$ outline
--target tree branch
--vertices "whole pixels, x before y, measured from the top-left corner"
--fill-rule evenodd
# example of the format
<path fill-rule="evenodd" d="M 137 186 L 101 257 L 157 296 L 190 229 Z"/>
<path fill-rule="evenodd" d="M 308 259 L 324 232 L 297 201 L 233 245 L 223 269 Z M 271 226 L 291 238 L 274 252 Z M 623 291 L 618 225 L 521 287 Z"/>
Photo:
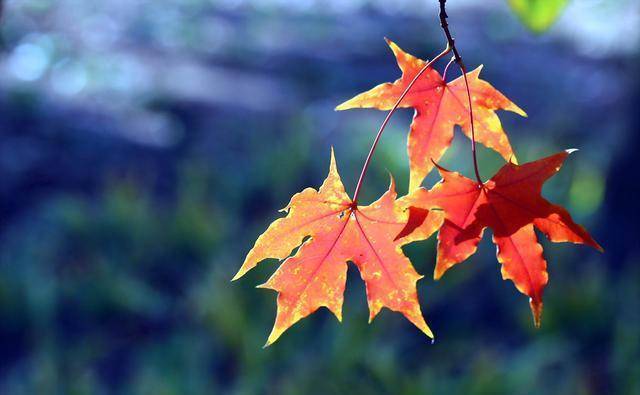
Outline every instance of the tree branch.
<path fill-rule="evenodd" d="M 451 50 L 453 52 L 455 61 L 458 65 L 463 75 L 468 98 L 471 132 L 471 146 L 475 175 L 479 184 L 483 184 L 479 171 L 477 159 L 474 120 L 472 102 L 467 76 L 467 71 L 462 58 L 455 44 L 455 40 L 451 34 L 447 20 L 448 16 L 445 9 L 446 0 L 439 0 L 440 8 L 439 19 L 440 17 L 440 23 L 446 37 L 448 46 Z"/>

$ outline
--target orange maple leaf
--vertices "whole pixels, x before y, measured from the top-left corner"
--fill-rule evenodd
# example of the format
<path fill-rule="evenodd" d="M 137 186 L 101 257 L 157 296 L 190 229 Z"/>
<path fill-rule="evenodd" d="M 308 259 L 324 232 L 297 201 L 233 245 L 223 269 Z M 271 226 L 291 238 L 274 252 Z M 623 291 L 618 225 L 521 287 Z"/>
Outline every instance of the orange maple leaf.
<path fill-rule="evenodd" d="M 430 190 L 419 188 L 406 198 L 406 204 L 421 209 L 442 209 L 445 213 L 445 220 L 438 233 L 438 253 L 434 276 L 437 280 L 451 267 L 464 260 L 474 253 L 486 227 L 493 229 L 493 241 L 497 248 L 497 259 L 502 265 L 502 277 L 513 281 L 518 290 L 529 297 L 535 324 L 539 327 L 542 310 L 542 293 L 548 281 L 547 264 L 543 256 L 543 250 L 534 231 L 534 225 L 553 242 L 571 242 L 589 245 L 601 251 L 601 247 L 587 232 L 584 228 L 574 222 L 569 214 L 563 207 L 550 203 L 541 196 L 542 184 L 560 169 L 565 159 L 573 151 L 567 150 L 539 160 L 521 165 L 509 163 L 502 167 L 489 181 L 481 184 L 454 172 L 438 167 L 443 180 Z M 415 220 L 410 220 L 408 227 L 416 227 Z M 401 234 L 410 233 L 405 229 Z"/>
<path fill-rule="evenodd" d="M 410 191 L 418 187 L 433 168 L 432 160 L 438 161 L 452 142 L 455 125 L 460 125 L 465 135 L 470 136 L 469 109 L 465 84 L 462 76 L 449 83 L 445 82 L 436 70 L 428 68 L 398 106 L 404 108 L 413 107 L 415 111 L 408 138 L 408 152 L 410 163 Z M 523 116 L 527 114 L 487 82 L 479 78 L 481 66 L 467 74 L 473 107 L 476 141 L 496 151 L 507 161 L 515 161 L 515 155 L 495 110 L 502 109 L 511 111 Z M 343 110 L 355 108 L 375 108 L 381 110 L 390 110 L 407 86 L 425 65 L 425 61 L 406 53 L 394 43 L 387 39 L 403 75 L 393 83 L 383 83 L 339 105 L 335 110 Z"/>
<path fill-rule="evenodd" d="M 400 248 L 405 244 L 428 237 L 440 227 L 444 216 L 430 214 L 416 232 L 399 239 L 395 238 L 407 223 L 408 211 L 401 201 L 397 200 L 393 178 L 387 192 L 377 201 L 366 207 L 356 206 L 346 193 L 338 172 L 332 151 L 329 174 L 318 191 L 308 188 L 293 196 L 290 203 L 283 211 L 288 212 L 287 216 L 274 221 L 257 240 L 234 279 L 238 279 L 264 259 L 271 258 L 286 259 L 268 281 L 259 287 L 272 289 L 278 292 L 276 321 L 266 345 L 273 344 L 286 329 L 324 305 L 341 321 L 341 315 L 347 270 L 347 260 L 355 263 L 365 283 L 371 321 L 383 307 L 399 312 L 426 334 L 434 337 L 423 318 L 417 296 L 416 283 L 422 276 L 417 273 Z M 289 257 L 293 249 L 299 246 L 297 253 Z M 303 239 L 309 236 L 308 240 L 302 243 Z"/>

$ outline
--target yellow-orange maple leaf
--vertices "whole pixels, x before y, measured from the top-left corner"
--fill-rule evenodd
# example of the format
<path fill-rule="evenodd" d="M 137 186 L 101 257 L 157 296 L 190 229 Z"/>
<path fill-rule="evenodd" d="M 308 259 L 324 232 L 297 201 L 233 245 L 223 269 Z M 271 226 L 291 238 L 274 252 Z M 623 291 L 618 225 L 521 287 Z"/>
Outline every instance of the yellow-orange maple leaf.
<path fill-rule="evenodd" d="M 418 187 L 433 168 L 432 160 L 437 162 L 451 144 L 455 125 L 460 125 L 465 135 L 471 137 L 469 109 L 465 84 L 462 76 L 449 83 L 445 82 L 436 70 L 429 68 L 424 72 L 399 105 L 404 108 L 413 107 L 415 112 L 408 139 L 408 152 L 410 163 L 410 191 Z M 525 117 L 526 113 L 487 82 L 479 78 L 481 66 L 467 74 L 473 107 L 476 141 L 496 151 L 506 160 L 515 161 L 515 155 L 495 111 L 501 109 L 514 112 Z M 419 71 L 425 66 L 426 62 L 405 52 L 394 43 L 387 39 L 403 75 L 393 83 L 383 83 L 339 105 L 336 109 L 341 110 L 356 108 L 375 108 L 381 110 L 390 110 L 403 92 Z"/>
<path fill-rule="evenodd" d="M 332 152 L 329 174 L 319 190 L 308 188 L 293 196 L 288 206 L 284 210 L 288 215 L 273 222 L 257 240 L 234 279 L 241 277 L 261 261 L 268 258 L 286 259 L 268 281 L 260 287 L 278 291 L 276 320 L 266 345 L 273 344 L 286 329 L 324 305 L 340 320 L 347 272 L 347 262 L 352 261 L 356 265 L 365 283 L 371 321 L 384 306 L 402 314 L 428 336 L 434 337 L 422 315 L 417 295 L 416 282 L 421 278 L 400 248 L 407 243 L 429 237 L 441 225 L 443 218 L 439 213 L 430 213 L 427 219 L 416 231 L 405 237 L 396 240 L 396 236 L 406 226 L 408 217 L 406 207 L 397 197 L 392 179 L 389 189 L 380 199 L 368 206 L 355 206 L 347 194 L 338 173 L 334 157 Z M 289 256 L 294 248 L 300 246 L 295 255 Z M 303 244 L 303 239 L 310 236 Z"/>

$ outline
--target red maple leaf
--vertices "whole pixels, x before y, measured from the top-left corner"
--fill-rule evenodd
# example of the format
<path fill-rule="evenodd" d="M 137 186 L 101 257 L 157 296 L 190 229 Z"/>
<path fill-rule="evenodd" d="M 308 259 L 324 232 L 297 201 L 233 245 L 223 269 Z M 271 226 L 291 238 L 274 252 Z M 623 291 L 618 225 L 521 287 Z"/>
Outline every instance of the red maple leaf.
<path fill-rule="evenodd" d="M 418 187 L 433 168 L 432 160 L 438 161 L 452 142 L 455 125 L 460 125 L 465 135 L 470 137 L 469 108 L 465 83 L 462 76 L 449 83 L 445 82 L 442 77 L 436 70 L 429 67 L 417 81 L 399 105 L 404 108 L 413 107 L 415 112 L 408 139 L 408 152 L 410 163 L 410 191 Z M 487 82 L 479 78 L 481 66 L 467 74 L 473 107 L 476 141 L 496 151 L 508 161 L 515 161 L 515 155 L 495 110 L 502 109 L 511 111 L 526 117 L 526 113 Z M 356 108 L 375 108 L 381 110 L 390 110 L 417 73 L 426 65 L 425 61 L 406 53 L 394 43 L 387 39 L 403 76 L 393 83 L 383 83 L 339 105 L 336 109 L 341 110 Z"/>
<path fill-rule="evenodd" d="M 272 289 L 278 292 L 276 322 L 266 344 L 271 344 L 289 327 L 324 305 L 340 320 L 346 279 L 348 261 L 355 263 L 365 283 L 371 321 L 383 307 L 399 312 L 426 334 L 434 337 L 423 318 L 417 296 L 416 283 L 422 276 L 418 274 L 402 251 L 401 246 L 416 240 L 427 238 L 438 229 L 443 219 L 440 213 L 428 213 L 425 219 L 425 210 L 408 210 L 402 201 L 396 199 L 395 185 L 392 180 L 388 191 L 377 201 L 366 207 L 356 206 L 346 193 L 338 173 L 334 157 L 332 152 L 329 174 L 319 190 L 308 188 L 293 196 L 288 206 L 284 210 L 288 215 L 273 222 L 257 240 L 234 279 L 238 279 L 264 259 L 271 258 L 286 259 L 269 280 L 260 287 Z M 421 223 L 416 232 L 399 239 L 395 237 L 407 223 L 409 211 L 419 216 Z M 299 246 L 297 253 L 289 257 L 292 250 Z M 303 239 L 310 236 L 303 244 Z"/>
<path fill-rule="evenodd" d="M 483 184 L 439 167 L 442 181 L 430 190 L 419 188 L 406 198 L 406 204 L 421 209 L 442 209 L 445 214 L 445 220 L 438 234 L 438 254 L 434 276 L 437 280 L 451 267 L 467 258 L 474 253 L 486 227 L 493 229 L 493 241 L 497 248 L 497 259 L 502 265 L 502 277 L 513 281 L 518 290 L 529 297 L 535 323 L 539 326 L 542 309 L 542 296 L 548 277 L 542 246 L 537 241 L 534 225 L 553 242 L 569 242 L 587 244 L 601 251 L 601 247 L 587 232 L 584 228 L 574 222 L 569 214 L 563 207 L 550 203 L 541 196 L 542 184 L 558 171 L 566 158 L 572 151 L 568 150 L 524 165 L 506 164 L 488 181 Z M 419 220 L 411 220 L 401 235 L 410 234 L 412 228 L 417 226 Z"/>

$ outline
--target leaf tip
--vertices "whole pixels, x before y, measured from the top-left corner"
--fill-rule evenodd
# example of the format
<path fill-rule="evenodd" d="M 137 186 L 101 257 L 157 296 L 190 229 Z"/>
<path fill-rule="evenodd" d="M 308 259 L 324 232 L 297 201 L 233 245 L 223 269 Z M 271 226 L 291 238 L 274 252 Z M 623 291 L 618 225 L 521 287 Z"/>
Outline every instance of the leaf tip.
<path fill-rule="evenodd" d="M 350 109 L 350 108 L 348 104 L 351 101 L 349 100 L 346 101 L 340 104 L 334 108 L 334 111 L 341 111 L 345 110 Z"/>
<path fill-rule="evenodd" d="M 433 344 L 435 340 L 435 337 L 429 326 L 422 319 L 422 323 L 418 327 L 421 331 L 431 339 L 431 343 Z"/>
<path fill-rule="evenodd" d="M 244 268 L 247 266 L 244 264 L 243 264 L 236 274 L 235 274 L 231 280 L 231 282 L 237 281 L 239 279 L 245 275 L 249 269 Z"/>
<path fill-rule="evenodd" d="M 389 177 L 390 178 L 388 190 L 392 195 L 396 195 L 396 185 L 395 180 L 392 174 L 389 170 L 387 170 Z"/>
<path fill-rule="evenodd" d="M 528 114 L 520 107 L 514 103 L 513 102 L 509 102 L 509 104 L 504 108 L 505 110 L 513 112 L 523 117 L 528 118 Z"/>
<path fill-rule="evenodd" d="M 591 238 L 590 242 L 587 244 L 589 245 L 597 250 L 598 252 L 603 253 L 605 252 L 604 248 L 596 241 Z"/>
<path fill-rule="evenodd" d="M 417 229 L 425 222 L 429 215 L 429 210 L 424 209 L 412 206 L 409 206 L 406 210 L 408 214 L 407 222 L 403 228 L 394 239 L 394 242 L 411 234 Z M 422 279 L 424 276 L 421 276 Z"/>
<path fill-rule="evenodd" d="M 335 147 L 331 146 L 330 161 L 329 175 L 336 175 L 338 174 L 337 169 L 337 164 L 335 156 L 334 148 Z"/>
<path fill-rule="evenodd" d="M 543 305 L 542 301 L 538 300 L 539 299 L 530 298 L 530 306 L 532 313 L 534 324 L 534 325 L 538 330 L 541 326 L 541 318 L 543 309 Z"/>
<path fill-rule="evenodd" d="M 440 280 L 447 271 L 458 262 L 447 258 L 441 257 L 441 253 L 438 249 L 438 255 L 436 259 L 436 264 L 434 269 L 434 273 L 433 277 L 435 281 Z M 438 243 L 440 244 L 440 240 Z"/>
<path fill-rule="evenodd" d="M 270 346 L 278 340 L 282 334 L 287 328 L 283 328 L 279 326 L 277 322 L 276 322 L 266 342 L 263 346 L 262 348 L 264 349 Z"/>

